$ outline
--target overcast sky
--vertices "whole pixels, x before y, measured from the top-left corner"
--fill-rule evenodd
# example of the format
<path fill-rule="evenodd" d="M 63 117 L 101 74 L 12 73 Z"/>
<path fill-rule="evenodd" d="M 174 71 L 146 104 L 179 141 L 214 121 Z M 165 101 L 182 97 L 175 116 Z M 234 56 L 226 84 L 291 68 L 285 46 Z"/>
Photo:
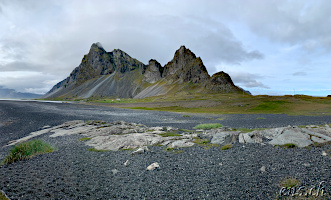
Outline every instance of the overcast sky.
<path fill-rule="evenodd" d="M 182 44 L 201 57 L 210 75 L 220 71 L 230 74 L 235 84 L 251 92 L 255 95 L 262 94 L 276 95 L 293 94 L 303 94 L 319 96 L 325 96 L 331 93 L 331 1 L 327 0 L 217 0 L 106 0 L 0 0 L 0 86 L 22 92 L 45 93 L 55 84 L 68 76 L 73 69 L 79 65 L 84 54 L 87 54 L 92 43 L 100 42 L 106 50 L 120 49 L 147 65 L 150 59 L 155 59 L 164 65 L 171 60 L 175 52 Z"/>

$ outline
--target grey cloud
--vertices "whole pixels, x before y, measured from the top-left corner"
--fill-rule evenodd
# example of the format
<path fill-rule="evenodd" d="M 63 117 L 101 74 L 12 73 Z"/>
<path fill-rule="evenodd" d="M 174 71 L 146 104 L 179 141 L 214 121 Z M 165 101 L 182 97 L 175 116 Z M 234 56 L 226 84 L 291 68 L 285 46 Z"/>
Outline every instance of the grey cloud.
<path fill-rule="evenodd" d="M 78 37 L 83 37 L 85 42 L 88 37 L 91 42 L 100 41 L 108 52 L 115 48 L 119 48 L 125 51 L 130 55 L 140 60 L 146 64 L 150 58 L 156 59 L 162 64 L 166 64 L 172 57 L 175 51 L 182 45 L 184 45 L 192 50 L 196 55 L 201 57 L 207 66 L 211 68 L 220 63 L 231 63 L 239 64 L 243 62 L 255 59 L 263 59 L 263 54 L 256 50 L 247 50 L 243 45 L 224 24 L 208 19 L 196 19 L 192 20 L 192 16 L 182 16 L 166 14 L 141 16 L 136 13 L 125 13 L 117 17 L 114 12 L 107 14 L 107 18 L 115 19 L 111 30 L 101 33 L 95 31 L 99 28 L 92 28 L 96 25 L 89 19 L 83 24 L 75 25 L 75 31 L 80 32 Z M 92 41 L 90 36 L 94 37 L 93 35 L 99 35 Z M 86 30 L 82 31 L 86 26 L 91 27 Z M 71 40 L 77 40 L 75 37 Z"/>
<path fill-rule="evenodd" d="M 61 66 L 52 65 L 56 63 L 57 62 L 51 63 L 41 63 L 43 62 L 37 63 L 33 63 L 17 61 L 13 61 L 15 62 L 11 62 L 1 65 L 0 63 L 0 72 L 38 72 L 46 74 L 51 74 L 65 78 L 74 68 L 75 65 L 67 65 L 64 66 L 60 65 Z M 63 74 L 63 71 L 67 72 L 65 73 L 67 74 Z"/>
<path fill-rule="evenodd" d="M 0 65 L 0 70 L 1 72 L 8 71 L 27 71 L 34 70 L 38 71 L 38 69 L 42 69 L 42 66 L 37 67 L 28 63 L 24 62 L 14 61 L 16 62 L 12 62 L 2 65 Z"/>
<path fill-rule="evenodd" d="M 295 76 L 305 76 L 308 74 L 305 72 L 296 72 L 291 75 Z"/>
<path fill-rule="evenodd" d="M 208 33 L 200 39 L 193 45 L 200 50 L 201 54 L 206 60 L 211 61 L 217 63 L 222 63 L 239 64 L 245 61 L 256 59 L 263 59 L 264 55 L 260 52 L 256 50 L 253 51 L 249 51 L 244 48 L 242 43 L 234 37 L 230 30 L 224 27 L 216 32 L 210 32 Z"/>
<path fill-rule="evenodd" d="M 96 4 L 89 4 L 89 8 L 81 1 L 75 1 L 65 4 L 67 9 L 55 9 L 58 5 L 53 1 L 50 3 L 34 3 L 34 7 L 29 3 L 24 3 L 17 1 L 13 1 L 12 7 L 17 6 L 21 11 L 32 15 L 31 20 L 41 16 L 43 23 L 38 20 L 37 29 L 30 28 L 26 23 L 21 26 L 29 31 L 23 31 L 19 35 L 7 36 L 13 40 L 20 41 L 26 43 L 28 47 L 35 46 L 39 47 L 41 56 L 45 55 L 44 50 L 56 52 L 62 57 L 71 52 L 79 48 L 82 55 L 82 43 L 90 45 L 94 42 L 99 41 L 111 50 L 116 48 L 135 53 L 138 58 L 142 58 L 143 62 L 147 62 L 151 57 L 159 57 L 163 63 L 169 61 L 169 55 L 172 55 L 176 49 L 185 44 L 189 48 L 194 48 L 203 59 L 211 63 L 219 62 L 234 63 L 238 64 L 244 61 L 255 59 L 262 59 L 264 55 L 256 50 L 248 50 L 244 48 L 242 42 L 235 38 L 231 31 L 224 24 L 212 20 L 212 18 L 198 16 L 206 13 L 199 13 L 196 15 L 189 14 L 192 10 L 196 10 L 195 3 L 188 2 L 179 4 L 174 7 L 174 3 L 163 2 L 137 3 L 135 2 L 140 9 L 135 9 L 125 6 L 127 3 L 112 3 L 108 1 L 101 1 Z M 52 16 L 45 11 L 60 12 L 59 15 L 65 15 L 61 19 L 56 21 Z M 56 44 L 66 44 L 66 42 L 73 44 L 67 51 L 62 51 Z M 166 6 L 175 11 L 170 12 L 159 7 L 156 11 L 154 7 L 160 4 Z M 58 59 L 54 54 L 50 54 L 45 60 L 54 59 Z M 54 34 L 55 32 L 59 33 L 54 38 L 49 36 Z M 23 50 L 32 51 L 32 50 L 22 47 Z M 109 11 L 102 9 L 109 6 Z M 84 54 L 89 50 L 86 47 Z M 25 40 L 29 37 L 29 43 Z M 35 55 L 38 52 L 31 52 Z M 31 21 L 33 24 L 37 21 Z M 43 12 L 39 12 L 44 8 Z M 20 16 L 24 16 L 23 12 Z M 76 9 L 79 7 L 83 9 Z"/>
<path fill-rule="evenodd" d="M 52 86 L 58 82 L 59 77 L 53 75 L 40 73 L 32 73 L 22 76 L 6 77 L 2 77 L 0 81 L 0 85 L 1 85 L 7 88 L 14 89 L 19 92 L 29 92 L 41 94 L 46 93 Z"/>
<path fill-rule="evenodd" d="M 329 26 L 331 19 L 329 12 L 331 9 L 331 1 L 314 1 L 313 3 L 310 1 L 289 1 L 285 0 L 275 1 L 271 1 L 252 0 L 240 2 L 244 5 L 232 6 L 238 10 L 238 18 L 246 22 L 253 32 L 257 33 L 274 41 L 284 42 L 290 44 L 297 44 L 301 45 L 303 49 L 310 50 L 322 47 L 327 49 L 331 49 L 331 37 L 330 39 L 331 26 Z"/>
<path fill-rule="evenodd" d="M 5 46 L 6 58 L 15 60 L 4 64 L 0 61 L 0 71 L 35 71 L 54 75 L 50 80 L 62 80 L 80 63 L 84 54 L 88 53 L 91 44 L 100 41 L 108 52 L 118 47 L 133 57 L 147 64 L 149 59 L 155 59 L 164 65 L 172 58 L 175 51 L 183 44 L 197 55 L 201 57 L 208 70 L 213 73 L 216 66 L 224 63 L 244 65 L 245 62 L 264 59 L 264 52 L 254 47 L 246 47 L 251 41 L 240 40 L 228 25 L 234 22 L 249 27 L 251 34 L 256 34 L 261 37 L 270 39 L 271 43 L 282 43 L 297 44 L 306 50 L 311 51 L 322 46 L 326 48 L 331 48 L 330 25 L 331 20 L 328 14 L 331 9 L 329 1 L 323 1 L 306 6 L 306 1 L 272 1 L 251 0 L 243 1 L 224 0 L 220 1 L 208 0 L 208 3 L 203 1 L 116 1 L 86 1 L 82 0 L 36 1 L 2 0 L 0 4 L 4 18 L 0 22 L 0 29 L 4 30 L 0 39 L 0 44 Z M 263 77 L 251 74 L 231 74 L 234 81 L 248 87 L 254 87 L 269 88 L 260 81 Z M 35 79 L 45 83 L 45 79 Z M 20 88 L 25 84 L 17 85 L 12 84 Z M 27 82 L 34 80 L 26 78 Z"/>
<path fill-rule="evenodd" d="M 253 88 L 257 87 L 258 88 L 262 88 L 269 89 L 269 87 L 265 85 L 261 82 L 255 79 L 262 79 L 263 77 L 259 75 L 255 74 L 246 73 L 242 72 L 232 72 L 234 73 L 230 73 L 232 79 L 235 84 L 239 84 L 249 88 Z"/>

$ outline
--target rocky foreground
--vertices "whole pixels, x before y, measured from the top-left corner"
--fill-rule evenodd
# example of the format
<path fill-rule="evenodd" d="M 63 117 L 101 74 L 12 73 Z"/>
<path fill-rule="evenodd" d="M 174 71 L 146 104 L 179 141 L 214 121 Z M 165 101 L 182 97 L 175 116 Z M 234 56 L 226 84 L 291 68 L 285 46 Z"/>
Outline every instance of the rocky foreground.
<path fill-rule="evenodd" d="M 306 147 L 315 144 L 322 144 L 331 142 L 331 128 L 327 124 L 323 126 L 317 126 L 313 125 L 300 127 L 294 126 L 266 129 L 246 129 L 242 131 L 226 127 L 209 130 L 198 130 L 196 131 L 186 130 L 170 127 L 148 127 L 142 124 L 128 123 L 121 121 L 110 123 L 99 121 L 91 121 L 85 122 L 80 120 L 66 122 L 58 126 L 52 127 L 44 127 L 44 129 L 34 132 L 23 138 L 9 142 L 9 145 L 14 145 L 32 138 L 47 133 L 51 133 L 50 137 L 54 137 L 77 134 L 86 136 L 88 141 L 86 144 L 93 147 L 97 150 L 109 150 L 116 151 L 126 149 L 133 149 L 142 147 L 155 145 L 166 146 L 169 148 L 176 148 L 189 147 L 195 145 L 194 141 L 197 139 L 205 139 L 207 143 L 223 145 L 236 142 L 243 143 L 252 143 L 278 145 L 280 146 L 290 144 L 299 147 Z"/>
<path fill-rule="evenodd" d="M 140 124 L 121 122 L 108 123 L 100 121 L 86 121 L 77 120 L 66 122 L 60 125 L 51 127 L 48 126 L 25 137 L 11 142 L 7 145 L 13 145 L 35 137 L 41 138 L 57 147 L 58 151 L 48 154 L 41 155 L 26 161 L 0 167 L 0 185 L 9 197 L 13 199 L 141 199 L 265 199 L 285 198 L 290 195 L 312 197 L 317 196 L 323 199 L 329 199 L 331 193 L 330 180 L 330 154 L 331 128 L 327 125 L 320 126 L 290 127 L 250 130 L 238 130 L 225 127 L 209 130 L 186 130 L 169 127 L 150 127 Z M 282 187 L 280 182 L 288 178 L 294 178 L 300 181 L 298 186 L 291 190 Z M 286 148 L 286 144 L 291 144 L 293 148 Z M 232 145 L 223 148 L 227 143 Z"/>

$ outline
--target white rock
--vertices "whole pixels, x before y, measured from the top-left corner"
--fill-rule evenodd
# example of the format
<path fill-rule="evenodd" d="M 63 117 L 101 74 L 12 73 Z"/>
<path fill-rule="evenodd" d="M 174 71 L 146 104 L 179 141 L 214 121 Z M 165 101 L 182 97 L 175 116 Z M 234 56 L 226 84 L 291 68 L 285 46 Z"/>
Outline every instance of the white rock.
<path fill-rule="evenodd" d="M 260 169 L 261 172 L 265 172 L 266 171 L 266 167 L 264 166 L 263 165 Z"/>
<path fill-rule="evenodd" d="M 322 151 L 322 155 L 325 156 L 329 155 L 324 151 Z"/>
<path fill-rule="evenodd" d="M 129 160 L 127 160 L 124 164 L 124 166 L 128 166 L 129 162 Z"/>
<path fill-rule="evenodd" d="M 113 169 L 111 170 L 114 176 L 115 175 L 119 172 L 117 169 Z"/>
<path fill-rule="evenodd" d="M 147 167 L 147 170 L 152 171 L 152 170 L 160 168 L 159 164 L 156 162 L 152 164 Z"/>
<path fill-rule="evenodd" d="M 176 140 L 167 145 L 169 149 L 170 148 L 174 148 L 189 147 L 195 145 L 195 143 L 191 142 L 192 141 L 188 139 L 185 139 L 181 140 Z"/>
<path fill-rule="evenodd" d="M 137 149 L 137 150 L 131 153 L 131 155 L 142 154 L 145 152 L 147 152 L 149 150 L 147 146 L 144 146 Z"/>

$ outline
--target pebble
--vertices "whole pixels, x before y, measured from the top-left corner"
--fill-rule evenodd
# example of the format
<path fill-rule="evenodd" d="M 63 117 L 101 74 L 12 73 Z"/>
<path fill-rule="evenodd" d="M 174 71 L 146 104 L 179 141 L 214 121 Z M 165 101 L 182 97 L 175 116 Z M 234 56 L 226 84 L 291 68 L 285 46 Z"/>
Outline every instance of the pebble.
<path fill-rule="evenodd" d="M 155 163 L 153 163 L 147 167 L 147 170 L 152 171 L 161 167 L 160 166 L 156 161 Z"/>

